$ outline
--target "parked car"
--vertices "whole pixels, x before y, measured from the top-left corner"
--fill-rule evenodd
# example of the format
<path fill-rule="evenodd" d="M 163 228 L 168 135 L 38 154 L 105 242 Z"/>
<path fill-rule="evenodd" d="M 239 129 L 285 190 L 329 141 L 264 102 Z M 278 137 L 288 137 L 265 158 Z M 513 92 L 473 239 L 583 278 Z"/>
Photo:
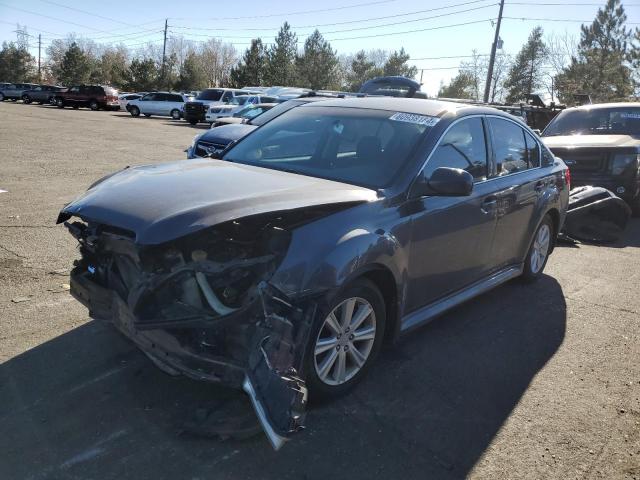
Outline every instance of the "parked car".
<path fill-rule="evenodd" d="M 240 110 L 227 117 L 220 117 L 215 120 L 212 125 L 212 128 L 224 125 L 245 123 L 278 105 L 278 103 L 259 103 L 257 104 L 250 104 L 244 107 Z"/>
<path fill-rule="evenodd" d="M 119 106 L 121 110 L 126 110 L 128 111 L 126 107 L 129 101 L 139 99 L 147 93 L 145 92 L 141 92 L 143 93 L 133 93 L 121 94 L 118 96 L 118 100 Z"/>
<path fill-rule="evenodd" d="M 34 102 L 41 104 L 45 103 L 55 105 L 55 98 L 58 93 L 64 91 L 66 87 L 50 85 L 40 85 L 32 89 L 24 91 L 21 97 L 24 103 L 27 104 Z"/>
<path fill-rule="evenodd" d="M 543 132 L 542 139 L 555 155 L 562 158 L 571 170 L 573 187 L 589 185 L 603 187 L 614 192 L 628 203 L 635 215 L 640 215 L 640 103 L 609 103 L 581 106 L 564 110 L 555 117 Z"/>
<path fill-rule="evenodd" d="M 4 86 L 0 87 L 0 101 L 4 101 L 6 99 L 16 101 L 22 98 L 22 95 L 25 91 L 30 90 L 38 86 L 37 84 L 27 83 L 11 83 Z"/>
<path fill-rule="evenodd" d="M 217 119 L 225 117 L 230 117 L 241 110 L 247 105 L 253 105 L 261 103 L 278 103 L 278 99 L 272 96 L 258 95 L 240 95 L 231 99 L 228 104 L 216 105 L 211 105 L 206 112 L 205 116 L 205 120 L 211 124 L 215 122 Z"/>
<path fill-rule="evenodd" d="M 565 217 L 569 191 L 564 163 L 554 157 L 527 126 L 499 110 L 415 99 L 372 97 L 308 103 L 283 113 L 231 147 L 220 160 L 207 159 L 127 168 L 95 182 L 88 191 L 62 209 L 58 218 L 80 243 L 80 255 L 70 275 L 71 294 L 88 307 L 91 317 L 112 323 L 164 371 L 241 388 L 248 394 L 274 449 L 302 427 L 307 398 L 336 397 L 353 387 L 370 368 L 383 343 L 428 322 L 446 310 L 518 276 L 529 282 L 540 278 Z M 531 309 L 540 300 L 531 296 Z"/>
<path fill-rule="evenodd" d="M 105 109 L 116 110 L 120 108 L 118 101 L 118 94 L 117 90 L 109 86 L 95 85 L 75 85 L 64 91 L 58 92 L 55 98 L 56 105 L 60 108 L 70 106 L 74 108 L 87 107 L 93 110 Z"/>
<path fill-rule="evenodd" d="M 217 88 L 210 88 L 201 91 L 199 95 L 194 100 L 187 103 L 184 110 L 184 118 L 192 125 L 206 121 L 206 113 L 209 108 L 214 105 L 220 105 L 229 104 L 236 96 L 247 95 L 254 92 L 239 89 Z"/>
<path fill-rule="evenodd" d="M 227 125 L 218 126 L 204 133 L 195 136 L 190 147 L 185 150 L 188 159 L 207 157 L 218 154 L 224 150 L 231 143 L 239 140 L 260 126 L 265 124 L 285 112 L 293 108 L 312 102 L 328 100 L 328 97 L 301 97 L 280 104 L 266 112 L 256 117 L 241 124 Z"/>
<path fill-rule="evenodd" d="M 141 113 L 148 118 L 152 115 L 165 116 L 169 116 L 178 121 L 183 115 L 183 110 L 187 97 L 183 94 L 168 92 L 154 92 L 149 93 L 138 99 L 129 101 L 126 108 L 133 117 L 138 117 Z"/>

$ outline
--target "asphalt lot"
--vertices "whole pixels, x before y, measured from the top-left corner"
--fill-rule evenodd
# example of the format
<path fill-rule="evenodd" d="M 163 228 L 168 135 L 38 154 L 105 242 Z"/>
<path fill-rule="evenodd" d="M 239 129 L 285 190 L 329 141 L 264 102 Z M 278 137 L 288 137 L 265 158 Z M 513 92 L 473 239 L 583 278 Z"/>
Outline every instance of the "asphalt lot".
<path fill-rule="evenodd" d="M 126 112 L 95 112 L 6 102 L 0 103 L 0 188 L 9 191 L 0 195 L 0 479 L 219 479 L 412 478 L 429 479 L 490 478 L 513 479 L 640 479 L 640 220 L 634 220 L 622 242 L 609 246 L 561 246 L 552 254 L 545 277 L 534 286 L 512 282 L 462 306 L 405 338 L 397 348 L 385 350 L 370 375 L 347 398 L 312 409 L 307 418 L 308 429 L 276 454 L 262 435 L 241 441 L 198 438 L 184 432 L 181 424 L 197 410 L 242 397 L 217 387 L 165 375 L 109 326 L 94 322 L 66 290 L 67 273 L 76 255 L 76 242 L 55 220 L 59 209 L 98 178 L 124 166 L 185 158 L 184 150 L 198 130 L 170 119 L 131 118 Z"/>

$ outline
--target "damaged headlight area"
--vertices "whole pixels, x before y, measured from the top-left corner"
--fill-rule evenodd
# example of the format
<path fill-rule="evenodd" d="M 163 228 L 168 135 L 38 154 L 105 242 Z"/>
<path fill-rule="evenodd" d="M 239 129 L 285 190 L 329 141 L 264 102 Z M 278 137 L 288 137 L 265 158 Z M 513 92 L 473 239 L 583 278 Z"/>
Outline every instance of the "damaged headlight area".
<path fill-rule="evenodd" d="M 289 213 L 285 216 L 276 214 L 262 215 L 227 222 L 160 245 L 137 245 L 133 233 L 107 225 L 75 220 L 64 224 L 79 242 L 81 257 L 71 274 L 71 293 L 89 308 L 91 317 L 110 321 L 136 344 L 163 370 L 172 374 L 183 374 L 199 380 L 218 381 L 244 390 L 250 397 L 268 438 L 277 450 L 292 433 L 302 429 L 307 391 L 301 375 L 305 347 L 315 311 L 315 303 L 309 299 L 293 301 L 268 282 L 288 250 L 291 229 L 311 218 L 308 211 Z"/>

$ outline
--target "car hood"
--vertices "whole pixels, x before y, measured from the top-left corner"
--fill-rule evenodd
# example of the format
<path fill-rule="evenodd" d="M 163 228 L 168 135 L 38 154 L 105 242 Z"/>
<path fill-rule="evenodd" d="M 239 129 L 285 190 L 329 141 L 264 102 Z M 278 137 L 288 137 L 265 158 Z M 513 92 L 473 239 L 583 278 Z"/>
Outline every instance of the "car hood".
<path fill-rule="evenodd" d="M 561 147 L 565 148 L 574 147 L 635 147 L 640 146 L 640 139 L 627 135 L 569 135 L 565 136 L 553 136 L 541 137 L 546 146 L 552 149 L 555 147 Z"/>
<path fill-rule="evenodd" d="M 207 142 L 226 145 L 245 136 L 257 128 L 256 126 L 247 124 L 230 124 L 212 128 L 202 135 L 199 139 Z"/>
<path fill-rule="evenodd" d="M 378 197 L 374 190 L 338 182 L 269 169 L 217 160 L 205 159 L 127 168 L 96 183 L 86 192 L 63 209 L 58 218 L 58 224 L 76 215 L 82 219 L 125 229 L 134 232 L 138 244 L 160 244 L 220 223 L 256 214 L 297 209 L 319 205 L 373 201 Z"/>
<path fill-rule="evenodd" d="M 231 117 L 222 117 L 217 119 L 216 122 L 228 124 L 241 124 L 244 120 L 243 118 L 230 116 Z"/>

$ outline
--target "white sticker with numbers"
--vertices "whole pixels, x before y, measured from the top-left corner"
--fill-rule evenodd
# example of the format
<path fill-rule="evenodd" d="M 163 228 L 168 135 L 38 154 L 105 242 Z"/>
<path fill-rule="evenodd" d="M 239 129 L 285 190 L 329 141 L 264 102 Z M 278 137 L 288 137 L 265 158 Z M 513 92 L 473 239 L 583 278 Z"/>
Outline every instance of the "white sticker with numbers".
<path fill-rule="evenodd" d="M 438 117 L 398 112 L 392 115 L 389 119 L 396 121 L 416 124 L 423 125 L 431 127 L 437 124 L 439 120 Z"/>

